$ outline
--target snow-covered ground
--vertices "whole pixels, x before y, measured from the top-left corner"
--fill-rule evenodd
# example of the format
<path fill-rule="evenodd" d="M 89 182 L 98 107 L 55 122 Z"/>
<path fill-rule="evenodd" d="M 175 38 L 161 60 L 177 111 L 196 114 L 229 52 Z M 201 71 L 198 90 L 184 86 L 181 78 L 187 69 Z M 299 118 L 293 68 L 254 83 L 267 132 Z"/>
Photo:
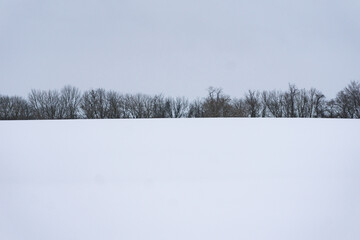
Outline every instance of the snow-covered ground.
<path fill-rule="evenodd" d="M 5 240 L 115 240 L 145 239 L 149 240 L 174 239 L 189 240 L 270 239 L 279 240 L 360 239 L 360 120 L 292 119 L 170 119 L 166 120 L 102 120 L 48 121 L 0 121 L 0 239 Z"/>

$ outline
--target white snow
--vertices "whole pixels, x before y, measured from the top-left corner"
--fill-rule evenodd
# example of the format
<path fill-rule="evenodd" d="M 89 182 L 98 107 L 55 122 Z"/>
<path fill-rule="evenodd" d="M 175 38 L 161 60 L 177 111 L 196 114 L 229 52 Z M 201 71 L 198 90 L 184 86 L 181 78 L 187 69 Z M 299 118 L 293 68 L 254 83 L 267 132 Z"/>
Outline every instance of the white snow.
<path fill-rule="evenodd" d="M 296 119 L 160 119 L 154 120 L 0 121 L 0 240 L 72 240 L 87 239 L 125 240 L 136 239 L 159 240 L 177 239 L 188 240 L 246 239 L 303 240 L 360 239 L 360 120 Z"/>

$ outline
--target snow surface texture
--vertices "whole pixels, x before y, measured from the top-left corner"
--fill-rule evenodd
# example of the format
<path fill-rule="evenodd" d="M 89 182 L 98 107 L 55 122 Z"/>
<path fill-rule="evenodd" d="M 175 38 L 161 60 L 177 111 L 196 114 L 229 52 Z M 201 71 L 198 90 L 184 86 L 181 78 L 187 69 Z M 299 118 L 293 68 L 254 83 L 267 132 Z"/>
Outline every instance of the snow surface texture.
<path fill-rule="evenodd" d="M 360 120 L 292 119 L 171 119 L 167 120 L 95 120 L 41 121 L 0 121 L 0 240 L 59 240 L 100 239 L 113 240 L 143 239 L 158 240 L 162 239 L 203 240 L 224 239 L 329 240 L 334 239 L 349 240 L 360 239 L 360 148 L 359 144 Z"/>

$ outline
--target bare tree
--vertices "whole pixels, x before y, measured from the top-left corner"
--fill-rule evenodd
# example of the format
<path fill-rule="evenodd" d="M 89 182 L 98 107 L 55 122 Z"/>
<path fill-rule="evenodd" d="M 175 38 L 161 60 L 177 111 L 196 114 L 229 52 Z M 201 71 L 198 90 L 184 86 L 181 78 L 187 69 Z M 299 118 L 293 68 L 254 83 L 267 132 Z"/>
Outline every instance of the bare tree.
<path fill-rule="evenodd" d="M 86 91 L 83 95 L 82 97 L 81 108 L 86 118 L 93 119 L 102 119 L 107 117 L 108 106 L 108 102 L 106 96 L 106 92 L 104 89 L 98 88 L 100 89 Z"/>
<path fill-rule="evenodd" d="M 170 106 L 166 106 L 166 101 L 163 95 L 161 94 L 157 95 L 155 95 L 155 96 L 151 98 L 151 107 L 150 105 L 151 111 L 152 113 L 150 117 L 155 118 L 164 118 L 169 117 L 168 114 L 169 110 L 166 108 Z"/>
<path fill-rule="evenodd" d="M 114 91 L 110 91 L 106 93 L 107 107 L 107 118 L 126 118 L 125 102 L 124 97 L 120 94 Z"/>
<path fill-rule="evenodd" d="M 32 113 L 35 119 L 59 119 L 63 118 L 63 114 L 62 110 L 60 103 L 60 95 L 58 91 L 54 90 L 45 91 L 37 90 L 32 90 L 30 94 L 29 95 L 29 102 Z"/>
<path fill-rule="evenodd" d="M 244 101 L 247 111 L 248 118 L 249 117 L 260 117 L 261 104 L 260 93 L 257 91 L 253 91 L 249 90 L 247 94 L 245 96 L 245 101 Z"/>
<path fill-rule="evenodd" d="M 310 106 L 310 116 L 308 117 L 320 118 L 324 116 L 325 112 L 326 104 L 325 99 L 325 95 L 321 92 L 318 90 L 314 88 L 313 88 L 309 90 Z"/>
<path fill-rule="evenodd" d="M 137 94 L 133 95 L 127 95 L 125 96 L 126 108 L 127 113 L 130 118 L 150 118 L 154 115 L 152 111 L 153 109 L 153 101 L 152 97 L 149 96 L 144 94 Z"/>
<path fill-rule="evenodd" d="M 14 120 L 27 120 L 32 118 L 29 105 L 26 100 L 21 97 L 15 96 L 10 98 L 10 103 L 12 104 L 12 108 L 13 110 L 11 114 L 11 119 Z"/>
<path fill-rule="evenodd" d="M 264 117 L 269 117 L 271 115 L 267 105 L 266 103 L 268 100 L 269 95 L 267 91 L 264 91 L 262 92 L 260 98 L 261 96 L 260 102 L 261 100 L 261 117 L 266 118 Z"/>
<path fill-rule="evenodd" d="M 25 119 L 64 119 L 87 118 L 150 118 L 213 117 L 271 117 L 336 118 L 360 118 L 360 83 L 353 81 L 337 94 L 336 98 L 327 101 L 323 93 L 313 87 L 309 90 L 299 89 L 294 84 L 289 84 L 288 90 L 284 92 L 275 91 L 248 91 L 243 98 L 232 99 L 219 88 L 209 87 L 207 97 L 189 102 L 186 98 L 177 98 L 165 97 L 161 94 L 156 95 L 134 94 L 123 95 L 113 91 L 106 91 L 100 88 L 86 91 L 82 96 L 78 88 L 66 86 L 59 91 L 53 90 L 46 91 L 38 90 L 31 90 L 27 100 L 16 96 L 0 96 L 0 120 Z"/>
<path fill-rule="evenodd" d="M 197 99 L 193 101 L 192 101 L 189 106 L 189 110 L 188 115 L 189 118 L 199 118 L 204 117 L 205 113 L 204 114 L 203 103 L 201 100 Z"/>
<path fill-rule="evenodd" d="M 243 99 L 234 99 L 231 101 L 232 111 L 231 116 L 234 117 L 248 117 L 248 111 L 245 103 Z"/>
<path fill-rule="evenodd" d="M 274 91 L 276 90 L 268 92 L 263 92 L 262 99 L 262 104 L 265 105 L 266 105 L 269 115 L 267 116 L 279 118 L 284 116 L 284 95 L 282 92 Z"/>
<path fill-rule="evenodd" d="M 74 87 L 68 85 L 62 88 L 60 94 L 60 105 L 62 109 L 61 111 L 62 115 L 62 118 L 67 119 L 75 119 L 80 117 L 81 94 L 78 88 Z"/>
<path fill-rule="evenodd" d="M 292 118 L 297 117 L 296 110 L 296 98 L 299 93 L 299 91 L 295 85 L 291 84 L 289 84 L 289 88 L 287 92 L 284 93 L 284 99 L 283 103 L 284 109 L 284 116 L 286 117 L 290 117 Z"/>
<path fill-rule="evenodd" d="M 338 109 L 339 109 L 337 105 L 335 100 L 333 98 L 332 100 L 325 102 L 324 111 L 322 116 L 320 117 L 333 118 L 338 118 L 339 116 Z"/>
<path fill-rule="evenodd" d="M 26 100 L 20 97 L 16 96 L 11 97 L 5 96 L 0 96 L 0 119 L 3 120 L 24 120 L 31 119 L 31 115 L 29 106 Z"/>
<path fill-rule="evenodd" d="M 203 103 L 203 109 L 205 118 L 206 117 L 227 117 L 231 116 L 231 103 L 230 105 L 231 100 L 230 96 L 224 94 L 221 88 L 216 88 L 210 87 L 208 90 L 208 95 L 205 99 Z"/>
<path fill-rule="evenodd" d="M 10 99 L 10 97 L 6 96 L 1 96 L 0 94 L 0 119 L 3 120 L 10 120 L 11 113 L 12 109 Z"/>
<path fill-rule="evenodd" d="M 360 118 L 360 83 L 358 82 L 353 81 L 346 87 L 338 93 L 336 99 L 336 103 L 338 108 L 339 116 L 342 118 Z"/>
<path fill-rule="evenodd" d="M 168 98 L 166 102 L 167 106 L 167 107 L 165 108 L 169 110 L 168 117 L 175 118 L 180 118 L 187 117 L 189 113 L 189 104 L 188 100 L 183 97 L 178 97 L 174 99 L 170 98 Z"/>
<path fill-rule="evenodd" d="M 299 90 L 297 95 L 295 97 L 295 106 L 297 114 L 295 115 L 301 118 L 303 118 L 310 117 L 312 109 L 311 110 L 310 102 L 310 98 L 307 91 L 304 89 L 300 90 Z"/>

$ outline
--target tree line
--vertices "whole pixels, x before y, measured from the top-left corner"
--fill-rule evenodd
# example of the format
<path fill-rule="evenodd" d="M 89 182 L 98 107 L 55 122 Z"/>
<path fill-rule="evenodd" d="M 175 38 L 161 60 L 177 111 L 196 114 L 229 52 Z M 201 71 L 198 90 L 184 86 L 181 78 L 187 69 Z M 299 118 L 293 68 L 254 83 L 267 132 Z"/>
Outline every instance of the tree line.
<path fill-rule="evenodd" d="M 232 98 L 223 92 L 221 88 L 210 87 L 205 97 L 190 101 L 183 97 L 166 97 L 161 94 L 157 95 L 135 94 L 122 94 L 112 90 L 108 91 L 101 88 L 88 90 L 83 93 L 77 88 L 72 86 L 66 86 L 59 90 L 32 90 L 26 98 L 15 96 L 6 96 L 0 95 L 0 120 L 60 119 L 102 119 L 125 118 L 195 118 L 218 117 L 257 117 L 294 118 L 360 118 L 360 83 L 353 81 L 338 93 L 334 99 L 327 100 L 322 92 L 314 88 L 309 90 L 297 88 L 294 84 L 289 84 L 287 91 L 261 91 L 249 90 L 242 98 Z"/>

